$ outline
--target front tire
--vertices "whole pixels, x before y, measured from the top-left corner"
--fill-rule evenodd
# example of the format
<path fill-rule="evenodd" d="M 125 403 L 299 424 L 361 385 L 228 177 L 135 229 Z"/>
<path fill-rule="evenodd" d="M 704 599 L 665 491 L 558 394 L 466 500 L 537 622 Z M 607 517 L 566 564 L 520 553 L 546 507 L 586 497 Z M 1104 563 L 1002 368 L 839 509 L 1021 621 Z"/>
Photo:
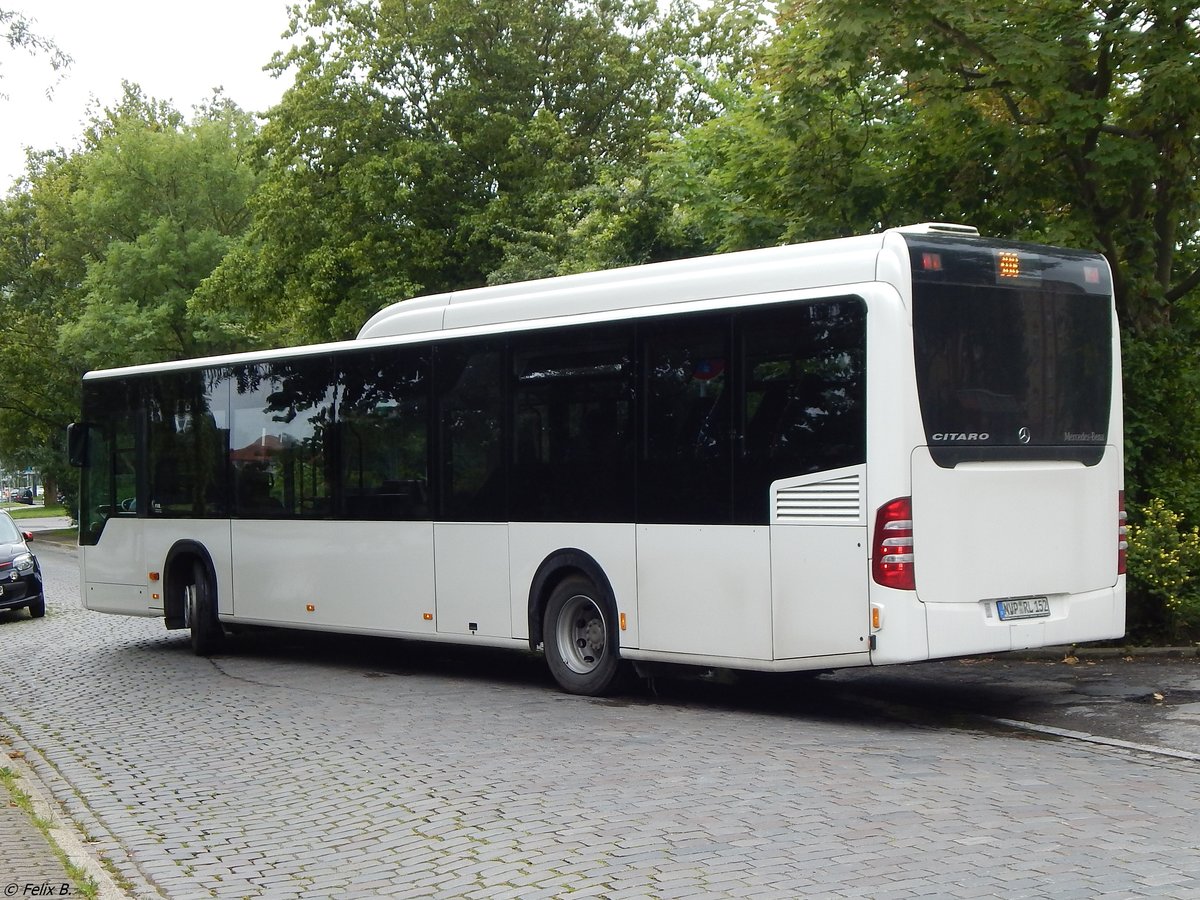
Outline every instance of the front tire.
<path fill-rule="evenodd" d="M 567 692 L 588 696 L 602 696 L 610 690 L 619 672 L 619 644 L 614 604 L 611 598 L 586 577 L 574 576 L 566 579 L 554 589 L 546 608 L 543 623 L 544 648 L 548 666 L 557 683 Z"/>
<path fill-rule="evenodd" d="M 30 602 L 28 606 L 29 611 L 32 618 L 41 618 L 45 616 L 46 612 L 46 607 L 44 594 L 40 594 Z"/>
<path fill-rule="evenodd" d="M 223 642 L 224 634 L 216 613 L 215 592 L 205 567 L 201 562 L 195 561 L 192 567 L 192 577 L 184 587 L 184 602 L 185 624 L 189 629 L 193 652 L 200 656 L 207 656 L 217 652 Z"/>

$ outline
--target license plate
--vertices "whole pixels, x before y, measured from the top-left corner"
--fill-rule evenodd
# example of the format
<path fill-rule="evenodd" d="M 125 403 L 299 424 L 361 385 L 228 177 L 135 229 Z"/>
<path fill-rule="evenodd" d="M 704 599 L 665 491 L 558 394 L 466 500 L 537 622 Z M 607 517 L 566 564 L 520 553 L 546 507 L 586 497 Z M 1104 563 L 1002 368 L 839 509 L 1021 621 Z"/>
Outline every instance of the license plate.
<path fill-rule="evenodd" d="M 997 607 L 999 618 L 1004 621 L 1050 616 L 1050 606 L 1048 598 L 1042 597 L 1003 600 L 997 601 Z"/>

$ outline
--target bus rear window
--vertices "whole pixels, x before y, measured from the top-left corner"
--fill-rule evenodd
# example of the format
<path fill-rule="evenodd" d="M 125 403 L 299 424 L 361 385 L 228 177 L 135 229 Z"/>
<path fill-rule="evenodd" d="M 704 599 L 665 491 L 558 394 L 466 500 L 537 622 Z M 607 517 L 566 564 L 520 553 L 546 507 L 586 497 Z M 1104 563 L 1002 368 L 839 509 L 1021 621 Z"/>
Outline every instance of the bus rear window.
<path fill-rule="evenodd" d="M 914 283 L 914 331 L 917 384 L 925 432 L 933 458 L 942 467 L 972 460 L 1029 459 L 1075 460 L 1090 465 L 1098 463 L 1107 445 L 1112 381 L 1111 299 L 1104 294 L 1087 292 L 1070 283 L 1046 280 L 1009 285 L 937 282 L 915 278 Z"/>

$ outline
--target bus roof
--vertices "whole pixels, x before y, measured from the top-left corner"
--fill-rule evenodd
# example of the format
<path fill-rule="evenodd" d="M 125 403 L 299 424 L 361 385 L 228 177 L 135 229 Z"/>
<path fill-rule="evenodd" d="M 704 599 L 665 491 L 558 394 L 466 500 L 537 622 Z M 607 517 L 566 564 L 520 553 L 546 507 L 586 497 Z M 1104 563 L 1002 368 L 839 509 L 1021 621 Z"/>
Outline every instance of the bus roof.
<path fill-rule="evenodd" d="M 889 234 L 911 233 L 979 236 L 976 230 L 968 226 L 927 223 L 893 229 L 877 234 L 721 254 L 423 296 L 392 303 L 371 317 L 353 340 L 156 363 L 88 372 L 84 379 L 101 378 L 310 355 L 358 346 L 363 342 L 399 337 L 437 334 L 469 329 L 668 306 L 672 304 L 875 281 L 879 278 L 879 256 Z"/>
<path fill-rule="evenodd" d="M 357 338 L 364 339 L 605 312 L 791 289 L 871 281 L 875 278 L 876 258 L 884 236 L 877 234 L 620 268 L 426 296 L 394 303 L 374 315 L 361 329 Z"/>

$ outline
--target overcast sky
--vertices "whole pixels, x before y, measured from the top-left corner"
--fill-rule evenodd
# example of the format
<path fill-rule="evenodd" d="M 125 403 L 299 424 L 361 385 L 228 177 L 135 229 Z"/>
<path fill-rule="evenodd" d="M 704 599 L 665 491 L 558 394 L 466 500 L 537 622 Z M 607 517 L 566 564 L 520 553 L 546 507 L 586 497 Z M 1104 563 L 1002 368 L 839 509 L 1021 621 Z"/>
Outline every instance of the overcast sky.
<path fill-rule="evenodd" d="M 0 0 L 0 5 L 35 20 L 34 31 L 55 41 L 75 61 L 58 78 L 44 56 L 32 57 L 3 48 L 0 89 L 8 98 L 0 98 L 0 194 L 4 193 L 24 168 L 24 148 L 76 147 L 92 97 L 107 107 L 120 99 L 122 79 L 140 84 L 146 96 L 169 101 L 186 116 L 218 86 L 242 108 L 259 113 L 277 102 L 286 85 L 261 70 L 274 52 L 287 46 L 281 36 L 286 27 L 288 0 L 13 0 Z M 44 91 L 54 85 L 49 100 Z"/>

